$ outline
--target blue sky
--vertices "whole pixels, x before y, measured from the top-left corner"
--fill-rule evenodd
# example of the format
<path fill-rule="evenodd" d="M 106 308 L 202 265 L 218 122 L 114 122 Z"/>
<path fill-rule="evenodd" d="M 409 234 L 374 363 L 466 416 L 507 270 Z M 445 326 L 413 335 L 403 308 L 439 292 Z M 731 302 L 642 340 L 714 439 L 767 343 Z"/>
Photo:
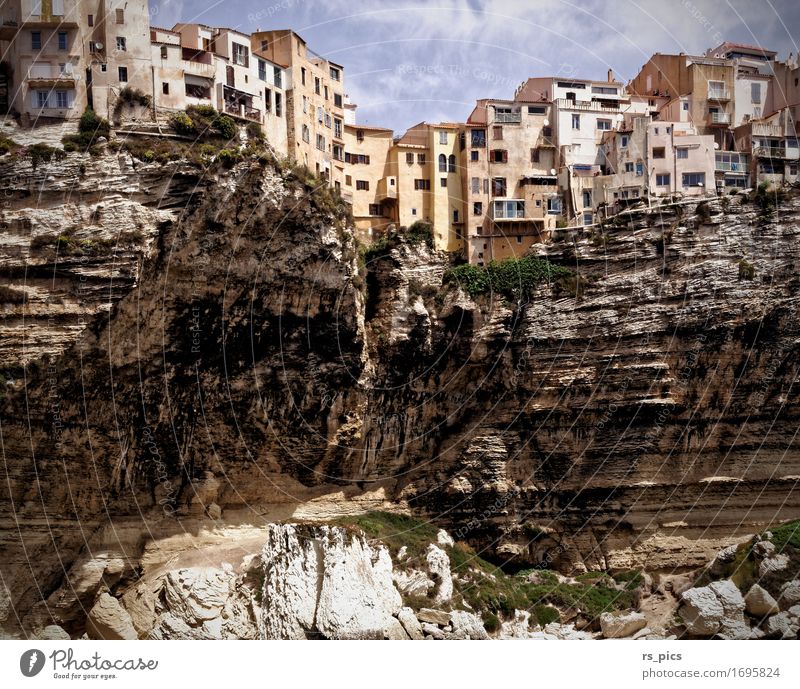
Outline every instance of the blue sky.
<path fill-rule="evenodd" d="M 434 0 L 427 2 L 368 0 L 151 0 L 152 24 L 168 28 L 178 21 L 193 21 L 243 30 L 291 28 L 304 37 L 314 51 L 344 65 L 346 90 L 357 105 L 359 123 L 392 127 L 399 133 L 419 121 L 464 121 L 479 97 L 511 98 L 517 85 L 530 76 L 569 75 L 581 78 L 603 78 L 610 67 L 623 82 L 633 77 L 652 52 L 701 53 L 727 39 L 777 50 L 781 59 L 798 52 L 800 37 L 800 4 L 793 0 L 590 0 L 586 2 L 559 0 Z"/>

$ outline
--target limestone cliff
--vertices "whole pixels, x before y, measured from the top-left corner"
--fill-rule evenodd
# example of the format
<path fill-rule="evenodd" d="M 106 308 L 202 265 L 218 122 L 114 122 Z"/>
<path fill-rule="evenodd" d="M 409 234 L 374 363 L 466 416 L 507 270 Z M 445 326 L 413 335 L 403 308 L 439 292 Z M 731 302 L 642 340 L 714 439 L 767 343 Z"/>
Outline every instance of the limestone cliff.
<path fill-rule="evenodd" d="M 716 550 L 772 523 L 799 516 L 797 425 L 799 199 L 793 198 L 769 218 L 750 205 L 712 203 L 697 216 L 693 204 L 654 211 L 640 210 L 592 234 L 565 235 L 539 251 L 577 273 L 571 285 L 543 285 L 521 304 L 497 295 L 472 298 L 442 280 L 449 258 L 403 242 L 360 265 L 343 206 L 336 198 L 263 160 L 251 160 L 230 171 L 139 164 L 108 152 L 96 161 L 79 155 L 33 170 L 27 162 L 3 161 L 0 177 L 14 192 L 3 213 L 2 266 L 9 282 L 0 333 L 6 390 L 1 413 L 4 464 L 0 541 L 0 619 L 7 630 L 41 628 L 49 616 L 47 597 L 61 596 L 84 566 L 113 593 L 123 595 L 140 576 L 232 560 L 264 544 L 270 523 L 291 518 L 324 520 L 378 508 L 407 510 L 429 517 L 489 558 L 516 568 L 538 564 L 562 570 L 690 568 L 704 563 Z M 94 601 L 97 585 L 70 593 L 63 615 L 77 620 Z"/>

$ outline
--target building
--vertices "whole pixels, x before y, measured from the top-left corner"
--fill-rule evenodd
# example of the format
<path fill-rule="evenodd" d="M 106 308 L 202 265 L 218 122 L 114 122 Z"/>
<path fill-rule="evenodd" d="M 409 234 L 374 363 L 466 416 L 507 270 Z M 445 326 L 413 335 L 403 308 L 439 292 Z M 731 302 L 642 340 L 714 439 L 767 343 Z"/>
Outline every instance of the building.
<path fill-rule="evenodd" d="M 666 97 L 669 102 L 659 110 L 664 121 L 687 122 L 693 125 L 698 134 L 710 134 L 722 150 L 732 149 L 733 138 L 729 128 L 734 120 L 735 74 L 734 60 L 724 57 L 689 56 L 684 54 L 672 55 L 655 53 L 628 85 L 629 92 L 636 95 Z"/>
<path fill-rule="evenodd" d="M 768 182 L 772 184 L 796 183 L 800 178 L 798 174 L 798 164 L 800 160 L 796 122 L 792 116 L 791 108 L 787 107 L 769 116 L 742 124 L 734 130 L 736 149 L 747 155 L 750 163 L 750 178 L 757 182 Z"/>
<path fill-rule="evenodd" d="M 362 241 L 368 241 L 386 230 L 388 226 L 398 221 L 398 191 L 395 164 L 392 156 L 393 134 L 392 129 L 345 124 L 344 130 L 345 150 L 345 182 L 341 195 L 351 204 L 355 227 Z"/>
<path fill-rule="evenodd" d="M 252 50 L 273 63 L 285 67 L 287 72 L 286 105 L 288 152 L 291 157 L 304 164 L 314 173 L 328 178 L 333 186 L 341 190 L 344 183 L 345 171 L 345 151 L 344 128 L 345 115 L 344 68 L 314 53 L 300 36 L 290 30 L 256 31 L 250 38 Z"/>
<path fill-rule="evenodd" d="M 548 102 L 516 100 L 479 100 L 459 135 L 467 258 L 472 263 L 479 265 L 527 252 L 533 244 L 542 241 L 554 227 L 562 212 L 562 204 L 556 178 L 557 150 L 550 121 L 552 105 Z"/>

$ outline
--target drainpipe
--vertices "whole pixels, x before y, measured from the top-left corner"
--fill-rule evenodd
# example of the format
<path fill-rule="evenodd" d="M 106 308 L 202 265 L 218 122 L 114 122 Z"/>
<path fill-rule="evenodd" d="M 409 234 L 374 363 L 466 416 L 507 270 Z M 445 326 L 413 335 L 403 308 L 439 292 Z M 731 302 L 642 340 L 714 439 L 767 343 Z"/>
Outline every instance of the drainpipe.
<path fill-rule="evenodd" d="M 156 106 L 156 90 L 155 71 L 155 67 L 151 65 L 151 72 L 152 104 L 152 113 L 153 121 L 157 123 Z"/>

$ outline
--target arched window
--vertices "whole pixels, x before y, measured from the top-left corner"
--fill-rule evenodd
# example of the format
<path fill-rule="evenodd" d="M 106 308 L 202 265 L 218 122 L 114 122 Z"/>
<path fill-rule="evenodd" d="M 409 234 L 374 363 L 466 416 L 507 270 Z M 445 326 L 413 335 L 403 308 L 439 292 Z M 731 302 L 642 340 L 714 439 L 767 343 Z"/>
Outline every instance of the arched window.
<path fill-rule="evenodd" d="M 455 155 L 451 154 L 449 157 L 449 167 L 448 171 L 452 173 L 456 172 L 456 159 Z"/>
<path fill-rule="evenodd" d="M 447 159 L 445 154 L 440 154 L 438 159 L 439 163 L 439 172 L 447 172 Z"/>

